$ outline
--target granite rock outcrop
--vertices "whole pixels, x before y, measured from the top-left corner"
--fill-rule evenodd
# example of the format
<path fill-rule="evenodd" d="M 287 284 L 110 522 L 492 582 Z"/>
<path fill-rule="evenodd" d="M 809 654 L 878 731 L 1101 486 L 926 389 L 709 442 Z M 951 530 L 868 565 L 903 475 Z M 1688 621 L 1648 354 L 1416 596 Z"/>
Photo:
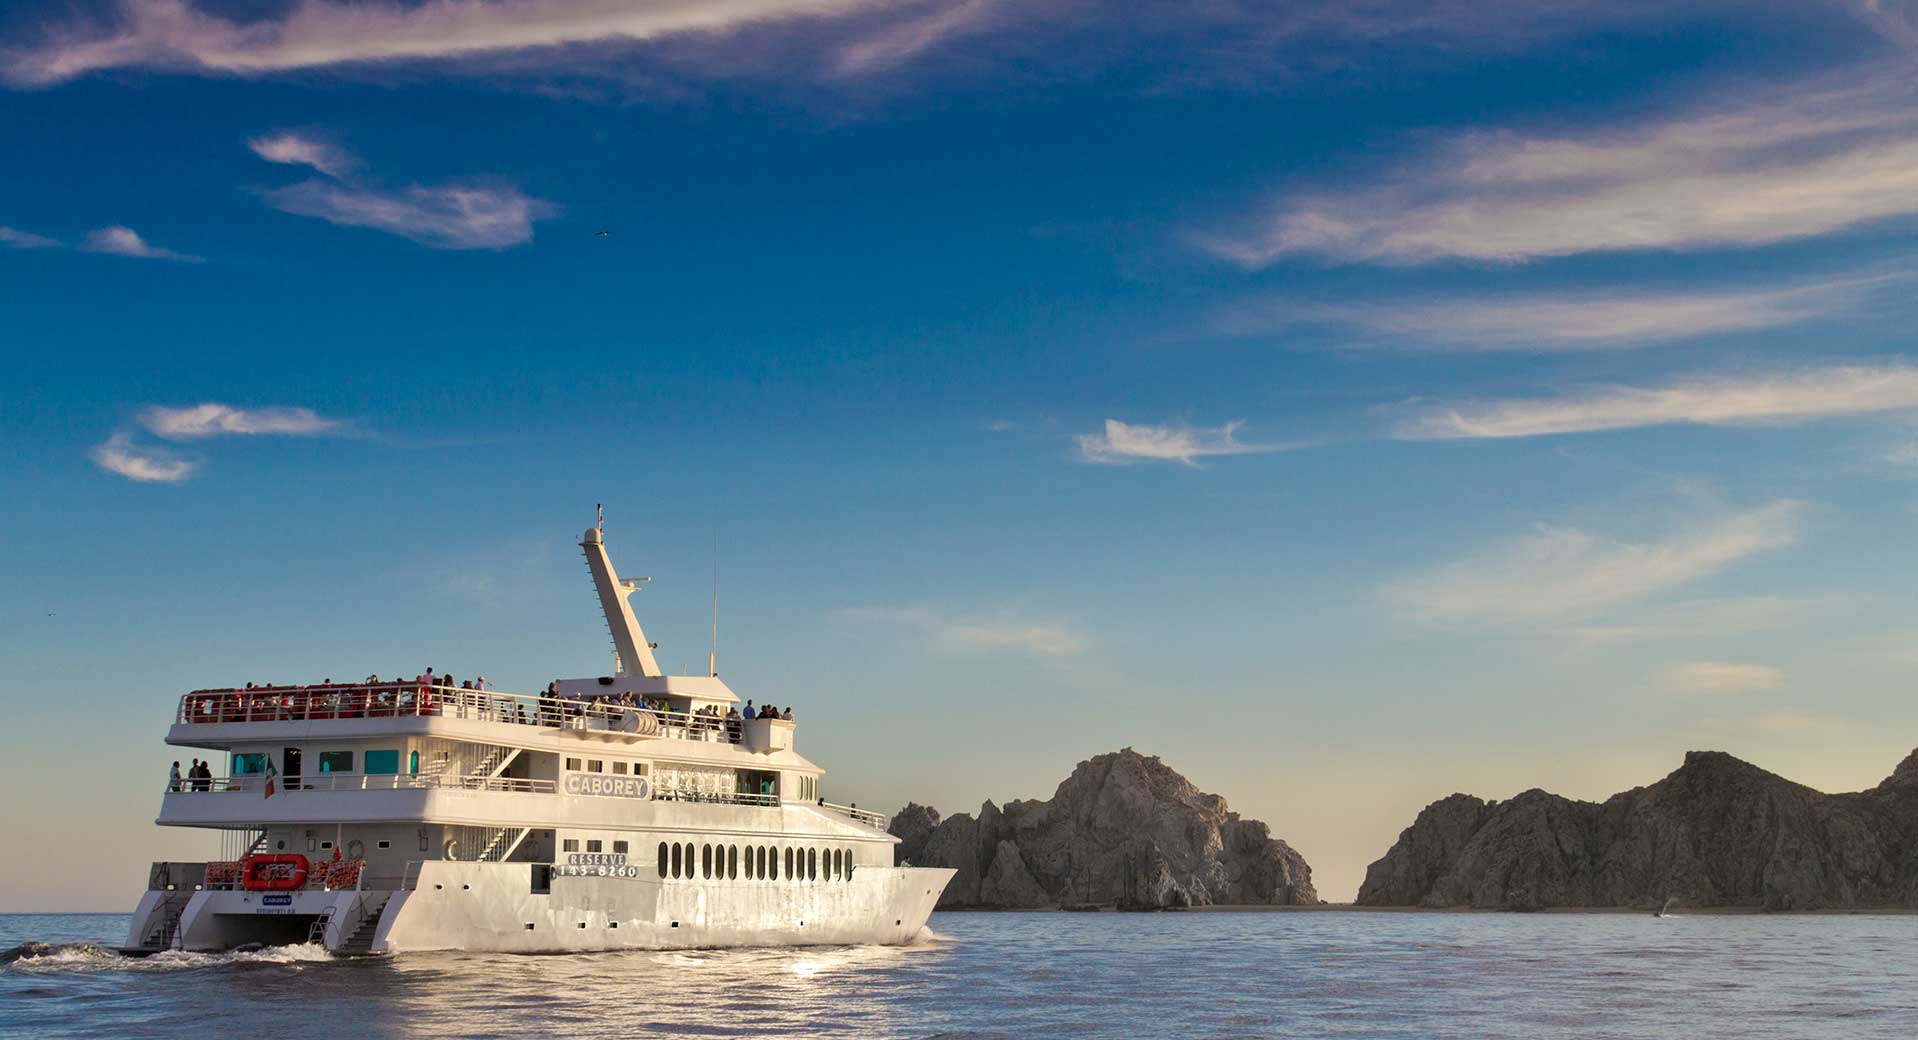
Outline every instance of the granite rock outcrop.
<path fill-rule="evenodd" d="M 939 902 L 940 907 L 1165 909 L 1228 904 L 1317 904 L 1306 860 L 1262 824 L 1229 811 L 1223 797 L 1203 792 L 1158 759 L 1127 748 L 1081 762 L 1048 800 L 1016 800 L 1001 808 L 987 801 L 976 816 L 962 813 L 942 820 L 931 808 L 910 804 L 893 818 L 890 831 L 901 838 L 898 860 L 920 866 L 945 866 L 958 871 Z"/>
<path fill-rule="evenodd" d="M 1577 801 L 1534 789 L 1499 803 L 1455 793 L 1428 806 L 1368 871 L 1356 901 L 1363 906 L 1463 907 L 1526 910 L 1579 907 L 1660 907 L 1670 900 L 1682 906 L 1806 910 L 1848 908 L 1918 908 L 1918 752 L 1914 752 L 1881 785 L 1863 792 L 1825 795 L 1721 752 L 1693 751 L 1680 768 L 1654 784 L 1620 793 L 1601 803 Z"/>

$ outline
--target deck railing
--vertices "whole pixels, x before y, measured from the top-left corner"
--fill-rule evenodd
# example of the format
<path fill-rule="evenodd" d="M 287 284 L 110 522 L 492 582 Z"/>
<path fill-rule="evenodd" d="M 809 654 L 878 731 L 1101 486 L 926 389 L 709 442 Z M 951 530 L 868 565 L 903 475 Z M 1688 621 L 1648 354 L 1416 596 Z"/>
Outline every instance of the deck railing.
<path fill-rule="evenodd" d="M 198 690 L 181 696 L 175 721 L 182 724 L 321 720 L 429 716 L 558 728 L 570 728 L 720 743 L 740 743 L 745 720 L 546 694 L 532 695 L 397 682 L 377 684 L 339 684 Z"/>
<path fill-rule="evenodd" d="M 889 817 L 879 813 L 858 809 L 852 806 L 825 802 L 821 801 L 819 807 L 848 816 L 855 820 L 884 830 L 889 822 Z"/>
<path fill-rule="evenodd" d="M 367 791 L 433 789 L 450 789 L 521 793 L 553 793 L 557 786 L 553 780 L 466 776 L 444 772 L 432 774 L 365 774 L 340 772 L 274 778 L 276 793 L 288 791 Z M 177 785 L 169 784 L 168 793 L 220 793 L 249 792 L 262 795 L 268 778 L 265 774 L 252 773 L 231 776 L 193 779 L 184 777 Z"/>

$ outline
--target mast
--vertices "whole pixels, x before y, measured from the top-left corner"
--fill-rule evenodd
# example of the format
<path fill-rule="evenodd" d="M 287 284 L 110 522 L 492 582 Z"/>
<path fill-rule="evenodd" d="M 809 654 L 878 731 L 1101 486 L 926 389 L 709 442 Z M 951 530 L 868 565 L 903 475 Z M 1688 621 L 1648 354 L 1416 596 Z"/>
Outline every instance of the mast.
<path fill-rule="evenodd" d="M 600 523 L 586 531 L 580 544 L 593 578 L 616 652 L 616 675 L 663 676 L 650 646 L 627 600 L 649 578 L 621 579 L 615 571 L 606 552 L 601 528 L 603 515 Z"/>

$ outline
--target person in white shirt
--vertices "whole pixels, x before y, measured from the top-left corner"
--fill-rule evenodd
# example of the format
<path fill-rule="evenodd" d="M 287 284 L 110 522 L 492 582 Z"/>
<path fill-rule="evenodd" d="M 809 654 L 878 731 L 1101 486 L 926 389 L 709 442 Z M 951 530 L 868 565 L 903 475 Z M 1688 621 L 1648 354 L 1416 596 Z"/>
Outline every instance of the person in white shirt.
<path fill-rule="evenodd" d="M 168 791 L 177 791 L 181 790 L 181 786 L 182 778 L 179 764 L 176 759 L 172 764 L 170 770 Z"/>

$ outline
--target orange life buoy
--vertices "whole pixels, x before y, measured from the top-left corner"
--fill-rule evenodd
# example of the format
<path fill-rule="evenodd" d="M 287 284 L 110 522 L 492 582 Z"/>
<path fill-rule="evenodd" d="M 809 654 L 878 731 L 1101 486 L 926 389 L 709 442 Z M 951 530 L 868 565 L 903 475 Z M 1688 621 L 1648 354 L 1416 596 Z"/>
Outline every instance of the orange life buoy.
<path fill-rule="evenodd" d="M 258 854 L 247 856 L 242 862 L 242 888 L 253 891 L 286 891 L 302 888 L 306 883 L 309 867 L 307 858 L 298 854 Z"/>

